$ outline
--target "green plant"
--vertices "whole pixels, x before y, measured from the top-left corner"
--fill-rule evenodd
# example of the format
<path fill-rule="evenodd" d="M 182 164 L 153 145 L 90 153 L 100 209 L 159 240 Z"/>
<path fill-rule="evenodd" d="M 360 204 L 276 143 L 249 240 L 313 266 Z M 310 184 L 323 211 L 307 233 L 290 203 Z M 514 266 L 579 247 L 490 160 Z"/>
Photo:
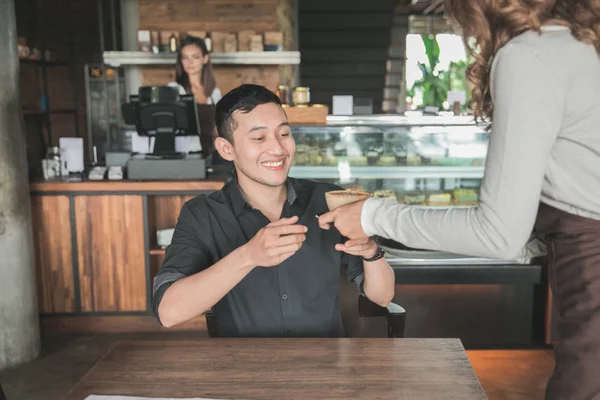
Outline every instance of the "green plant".
<path fill-rule="evenodd" d="M 449 66 L 448 70 L 443 72 L 446 79 L 449 90 L 460 91 L 465 92 L 466 96 L 466 103 L 460 108 L 465 109 L 470 97 L 470 93 L 467 81 L 466 73 L 469 62 L 466 60 L 462 60 L 460 61 L 452 61 Z"/>
<path fill-rule="evenodd" d="M 449 87 L 449 81 L 444 72 L 439 70 L 439 61 L 440 49 L 436 37 L 432 35 L 422 35 L 421 38 L 425 47 L 428 63 L 417 63 L 422 73 L 422 78 L 414 83 L 412 90 L 420 89 L 422 93 L 424 106 L 434 106 L 443 109 L 443 104 L 446 100 Z"/>

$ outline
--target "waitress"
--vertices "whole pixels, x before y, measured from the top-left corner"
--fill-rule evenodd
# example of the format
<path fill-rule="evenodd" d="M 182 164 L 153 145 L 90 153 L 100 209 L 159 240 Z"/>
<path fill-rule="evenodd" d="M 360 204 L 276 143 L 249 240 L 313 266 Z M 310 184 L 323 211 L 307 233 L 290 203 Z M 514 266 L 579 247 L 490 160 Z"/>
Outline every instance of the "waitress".
<path fill-rule="evenodd" d="M 600 129 L 600 27 L 597 22 L 600 11 L 599 1 L 568 0 L 538 1 L 453 1 L 446 2 L 446 10 L 457 21 L 467 38 L 475 38 L 477 51 L 474 63 L 469 69 L 476 115 L 488 117 L 493 123 L 485 174 L 481 187 L 480 206 L 467 209 L 427 210 L 378 199 L 348 205 L 320 217 L 320 224 L 326 229 L 331 221 L 343 235 L 355 240 L 373 234 L 386 237 L 413 248 L 441 250 L 454 253 L 508 259 L 520 256 L 533 228 L 548 245 L 548 276 L 559 315 L 557 327 L 560 338 L 555 350 L 555 369 L 547 384 L 546 400 L 600 400 Z M 346 246 L 338 244 L 339 250 L 346 251 Z"/>
<path fill-rule="evenodd" d="M 200 121 L 202 152 L 206 156 L 214 153 L 214 149 L 213 136 L 215 131 L 214 116 L 214 106 L 222 97 L 221 91 L 217 88 L 209 53 L 206 45 L 203 39 L 191 36 L 188 36 L 181 40 L 176 63 L 176 82 L 170 82 L 168 86 L 177 87 L 180 94 L 193 94 L 195 101 L 198 106 L 198 112 Z"/>

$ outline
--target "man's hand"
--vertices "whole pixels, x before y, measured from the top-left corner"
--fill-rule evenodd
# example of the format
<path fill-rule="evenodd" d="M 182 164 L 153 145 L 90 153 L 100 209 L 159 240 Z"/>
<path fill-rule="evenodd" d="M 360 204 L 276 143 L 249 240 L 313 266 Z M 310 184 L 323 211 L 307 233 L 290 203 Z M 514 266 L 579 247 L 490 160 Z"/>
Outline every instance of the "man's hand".
<path fill-rule="evenodd" d="M 358 256 L 365 258 L 372 258 L 377 254 L 378 246 L 372 238 L 363 238 L 361 239 L 349 240 L 342 244 L 337 244 L 335 247 L 336 250 L 345 252 L 351 255 Z"/>
<path fill-rule="evenodd" d="M 278 265 L 285 260 L 297 252 L 301 247 L 306 238 L 307 227 L 302 225 L 296 224 L 299 217 L 295 216 L 290 218 L 284 218 L 271 223 L 259 231 L 248 243 L 243 246 L 249 261 L 252 266 L 272 267 Z"/>
<path fill-rule="evenodd" d="M 319 218 L 319 224 L 321 228 L 327 230 L 330 228 L 329 224 L 333 223 L 334 225 L 342 235 L 350 239 L 366 239 L 367 237 L 361 226 L 361 215 L 363 206 L 365 201 L 363 200 L 339 207 L 332 211 L 322 215 Z"/>

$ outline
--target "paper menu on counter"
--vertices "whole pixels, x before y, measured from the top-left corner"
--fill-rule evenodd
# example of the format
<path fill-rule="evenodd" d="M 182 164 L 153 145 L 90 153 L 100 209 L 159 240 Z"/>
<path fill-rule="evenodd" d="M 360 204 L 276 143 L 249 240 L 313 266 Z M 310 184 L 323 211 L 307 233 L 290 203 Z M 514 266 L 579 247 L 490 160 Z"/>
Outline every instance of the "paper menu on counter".
<path fill-rule="evenodd" d="M 59 139 L 60 152 L 63 164 L 66 164 L 66 169 L 70 172 L 83 172 L 84 170 L 83 138 L 63 137 Z"/>
<path fill-rule="evenodd" d="M 137 132 L 131 133 L 131 149 L 133 153 L 145 154 L 152 153 L 153 143 L 148 136 L 140 136 Z"/>
<path fill-rule="evenodd" d="M 201 152 L 202 148 L 199 135 L 193 136 L 177 136 L 175 139 L 175 151 L 187 154 L 191 152 Z"/>

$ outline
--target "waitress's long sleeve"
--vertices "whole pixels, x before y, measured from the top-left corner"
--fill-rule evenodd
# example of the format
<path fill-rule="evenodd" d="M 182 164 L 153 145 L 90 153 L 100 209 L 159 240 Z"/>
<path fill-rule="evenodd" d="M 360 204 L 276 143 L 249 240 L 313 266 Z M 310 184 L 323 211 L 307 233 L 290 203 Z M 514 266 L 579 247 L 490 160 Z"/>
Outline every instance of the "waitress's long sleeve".
<path fill-rule="evenodd" d="M 497 54 L 492 70 L 492 95 L 494 102 L 494 118 L 484 176 L 481 189 L 479 206 L 467 209 L 434 210 L 401 205 L 394 201 L 370 198 L 365 204 L 361 217 L 362 227 L 368 235 L 377 235 L 395 240 L 410 247 L 492 258 L 511 259 L 518 255 L 530 236 L 535 220 L 547 164 L 562 123 L 564 85 L 558 82 L 550 68 L 538 56 L 532 46 L 510 43 Z"/>

